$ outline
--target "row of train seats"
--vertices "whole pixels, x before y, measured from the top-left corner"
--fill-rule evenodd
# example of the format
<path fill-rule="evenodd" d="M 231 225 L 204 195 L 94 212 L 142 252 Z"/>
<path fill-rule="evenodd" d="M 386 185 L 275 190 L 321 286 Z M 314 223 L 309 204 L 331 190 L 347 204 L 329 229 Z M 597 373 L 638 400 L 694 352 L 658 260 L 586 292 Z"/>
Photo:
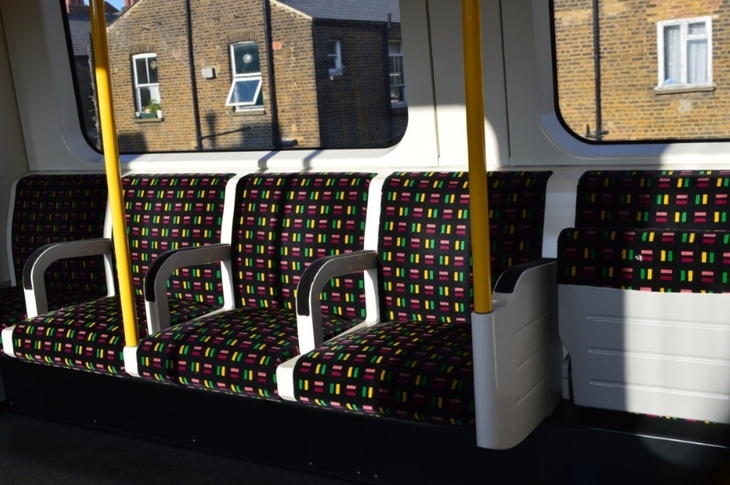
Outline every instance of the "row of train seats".
<path fill-rule="evenodd" d="M 571 385 L 564 393 L 580 405 L 694 420 L 730 423 L 730 238 L 729 225 L 730 171 L 591 171 L 583 174 L 577 186 L 575 227 L 564 229 L 560 234 L 558 244 L 558 266 L 560 334 L 569 354 L 569 364 L 564 372 Z"/>
<path fill-rule="evenodd" d="M 119 301 L 113 282 L 101 269 L 114 267 L 108 228 L 102 237 L 47 245 L 27 259 L 22 280 L 28 300 L 44 311 L 6 321 L 2 335 L 3 353 L 25 361 L 274 401 L 289 400 L 309 406 L 444 425 L 476 428 L 479 447 L 508 448 L 520 442 L 558 404 L 560 383 L 561 345 L 558 337 L 556 261 L 541 258 L 546 189 L 551 172 L 529 172 L 489 172 L 488 181 L 494 311 L 486 317 L 472 318 L 473 303 L 468 174 L 459 172 L 192 174 L 127 175 L 123 178 L 139 337 L 138 345 L 126 346 Z M 95 281 L 108 281 L 105 295 L 88 293 L 86 301 L 44 306 L 51 294 L 46 267 L 56 265 L 57 258 L 97 257 Z"/>

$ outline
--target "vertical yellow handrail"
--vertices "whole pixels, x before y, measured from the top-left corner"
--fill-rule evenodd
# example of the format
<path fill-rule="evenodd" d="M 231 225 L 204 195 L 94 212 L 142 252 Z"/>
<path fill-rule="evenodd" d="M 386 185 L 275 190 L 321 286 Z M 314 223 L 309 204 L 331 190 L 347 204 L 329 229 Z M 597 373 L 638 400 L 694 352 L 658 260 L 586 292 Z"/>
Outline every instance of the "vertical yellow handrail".
<path fill-rule="evenodd" d="M 119 284 L 119 292 L 124 328 L 126 346 L 133 347 L 138 344 L 137 319 L 134 301 L 134 294 L 131 270 L 131 259 L 127 236 L 127 232 L 118 145 L 114 116 L 106 27 L 104 0 L 90 0 L 90 12 L 93 50 L 102 142 L 104 155 L 112 221 L 112 231 Z"/>
<path fill-rule="evenodd" d="M 482 62 L 480 0 L 462 0 L 462 16 L 467 134 L 469 167 L 470 221 L 473 267 L 474 313 L 490 313 L 492 309 L 488 197 L 487 182 Z"/>

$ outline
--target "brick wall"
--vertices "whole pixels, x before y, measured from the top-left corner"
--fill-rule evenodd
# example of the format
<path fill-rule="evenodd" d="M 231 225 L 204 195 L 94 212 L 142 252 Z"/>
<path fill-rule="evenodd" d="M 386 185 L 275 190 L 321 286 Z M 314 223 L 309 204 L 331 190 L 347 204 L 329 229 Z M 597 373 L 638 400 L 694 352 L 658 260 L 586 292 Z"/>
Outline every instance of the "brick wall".
<path fill-rule="evenodd" d="M 600 0 L 601 79 L 603 128 L 610 132 L 603 140 L 726 138 L 730 132 L 730 63 L 728 21 L 730 17 L 730 3 L 717 0 L 694 1 L 640 0 Z M 556 52 L 560 112 L 566 124 L 579 135 L 584 136 L 588 124 L 592 133 L 596 128 L 593 44 L 593 17 L 591 0 L 554 0 Z M 711 91 L 693 91 L 661 94 L 655 90 L 658 82 L 657 21 L 712 16 L 713 34 L 713 78 L 716 88 Z"/>
<path fill-rule="evenodd" d="M 209 150 L 274 148 L 275 133 L 271 123 L 278 117 L 279 136 L 285 142 L 294 141 L 301 147 L 371 146 L 388 144 L 394 130 L 391 118 L 387 70 L 387 32 L 385 23 L 319 22 L 314 26 L 311 18 L 274 2 L 271 7 L 271 34 L 277 116 L 273 118 L 264 12 L 260 0 L 225 1 L 191 0 L 195 80 L 191 80 L 186 9 L 186 0 L 143 0 L 131 7 L 108 30 L 117 128 L 121 152 L 194 150 L 198 147 Z M 259 47 L 264 109 L 242 113 L 225 106 L 232 79 L 229 45 L 241 41 L 257 41 Z M 136 118 L 131 59 L 133 54 L 156 52 L 163 120 Z M 341 38 L 346 71 L 342 79 L 330 80 L 327 72 L 326 39 Z M 197 85 L 197 108 L 199 113 L 201 140 L 196 135 L 193 84 Z M 214 79 L 203 79 L 202 68 L 214 68 Z M 404 126 L 401 122 L 397 127 L 402 134 Z"/>
<path fill-rule="evenodd" d="M 317 62 L 316 68 L 319 88 L 319 115 L 323 145 L 328 147 L 347 146 L 383 146 L 392 135 L 393 129 L 390 113 L 387 56 L 387 32 L 385 23 L 371 23 L 337 22 L 318 20 L 315 24 L 314 39 Z M 342 76 L 329 76 L 327 60 L 327 40 L 340 40 L 343 69 Z M 361 52 L 370 52 L 376 55 L 357 55 Z"/>

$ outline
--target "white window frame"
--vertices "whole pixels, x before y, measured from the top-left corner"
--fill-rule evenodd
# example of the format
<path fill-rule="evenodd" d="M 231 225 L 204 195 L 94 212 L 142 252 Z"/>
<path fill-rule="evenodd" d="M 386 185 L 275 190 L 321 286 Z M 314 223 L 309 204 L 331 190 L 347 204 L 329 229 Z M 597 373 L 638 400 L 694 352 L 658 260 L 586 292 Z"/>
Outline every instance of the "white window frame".
<path fill-rule="evenodd" d="M 406 105 L 405 74 L 403 53 L 402 50 L 402 42 L 398 41 L 388 41 L 389 71 L 389 80 L 391 92 L 391 105 L 394 107 L 401 107 Z M 394 58 L 399 59 L 394 63 L 401 68 L 397 73 L 391 70 Z M 399 90 L 401 95 L 399 99 L 393 97 L 393 87 Z"/>
<path fill-rule="evenodd" d="M 691 88 L 714 87 L 712 76 L 713 69 L 712 64 L 712 18 L 708 16 L 691 18 L 670 20 L 657 22 L 658 79 L 657 90 L 671 90 Z M 680 26 L 680 53 L 681 79 L 668 82 L 665 70 L 665 29 L 672 26 Z M 688 60 L 687 47 L 690 42 L 697 40 L 706 40 L 707 63 L 706 82 L 700 83 L 688 83 Z M 705 23 L 705 34 L 689 35 L 688 30 L 689 24 Z"/>
<path fill-rule="evenodd" d="M 328 68 L 328 72 L 330 76 L 342 76 L 343 72 L 342 56 L 341 51 L 341 41 L 338 39 L 331 39 L 327 41 L 327 50 Z M 330 67 L 332 59 L 334 62 L 334 67 Z M 330 46 L 334 46 L 334 51 L 330 51 Z"/>
<path fill-rule="evenodd" d="M 263 81 L 261 72 L 241 74 L 237 74 L 235 54 L 235 46 L 242 43 L 229 44 L 229 51 L 231 66 L 232 78 L 232 82 L 227 96 L 225 105 L 233 107 L 237 111 L 263 110 L 263 104 L 256 104 L 262 90 Z M 237 87 L 240 84 L 253 83 L 257 83 L 251 101 L 234 101 Z"/>
<path fill-rule="evenodd" d="M 140 80 L 137 68 L 137 61 L 141 59 L 145 59 L 145 65 L 148 71 L 146 74 L 148 80 L 150 79 L 149 70 L 150 64 L 153 62 L 157 63 L 157 53 L 141 53 L 132 56 L 133 79 L 135 92 L 135 109 L 138 114 L 144 111 L 145 107 L 142 103 L 142 90 L 149 90 L 150 98 L 155 100 L 161 105 L 161 100 L 159 88 L 159 82 L 154 83 L 150 82 L 144 83 L 139 82 Z"/>

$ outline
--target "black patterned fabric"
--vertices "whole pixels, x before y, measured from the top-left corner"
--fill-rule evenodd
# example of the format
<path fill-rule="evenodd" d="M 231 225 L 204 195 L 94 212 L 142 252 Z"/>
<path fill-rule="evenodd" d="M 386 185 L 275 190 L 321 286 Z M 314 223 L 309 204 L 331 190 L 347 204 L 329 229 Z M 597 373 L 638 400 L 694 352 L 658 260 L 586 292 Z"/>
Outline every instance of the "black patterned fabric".
<path fill-rule="evenodd" d="M 727 267 L 730 242 L 728 216 L 728 198 L 730 194 L 730 171 L 592 171 L 584 173 L 579 182 L 577 197 L 576 227 L 563 230 L 558 239 L 558 283 L 661 292 L 729 292 Z"/>
<path fill-rule="evenodd" d="M 13 269 L 17 285 L 12 287 L 0 288 L 0 328 L 24 320 L 27 316 L 21 283 L 23 266 L 30 255 L 37 249 L 46 244 L 74 240 L 102 237 L 107 199 L 106 177 L 102 174 L 50 174 L 46 175 L 32 174 L 19 179 L 16 186 L 11 223 L 11 238 Z M 104 295 L 107 290 L 102 257 L 68 259 L 52 264 L 44 274 L 49 308 L 54 309 Z"/>
<path fill-rule="evenodd" d="M 142 291 L 142 280 L 150 263 L 165 250 L 220 242 L 224 195 L 226 184 L 231 175 L 181 174 L 162 174 L 158 175 L 136 175 L 125 177 L 123 183 L 139 335 L 146 335 L 146 316 Z M 122 352 L 125 344 L 119 297 L 105 297 L 85 304 L 68 307 L 18 323 L 13 330 L 14 355 L 21 360 L 101 373 L 122 374 L 124 369 Z M 211 264 L 199 269 L 193 268 L 172 276 L 169 286 L 171 324 L 193 319 L 218 307 L 222 301 L 220 270 Z"/>
<path fill-rule="evenodd" d="M 383 272 L 382 293 L 385 300 L 384 322 L 329 341 L 319 348 L 300 357 L 294 371 L 295 396 L 298 401 L 312 405 L 367 414 L 454 426 L 473 427 L 475 422 L 471 327 L 472 295 L 472 277 L 469 222 L 468 173 L 396 173 L 386 181 L 383 191 L 379 249 Z M 490 231 L 493 280 L 507 267 L 541 257 L 545 193 L 549 172 L 489 172 Z"/>
<path fill-rule="evenodd" d="M 137 351 L 139 374 L 144 378 L 196 388 L 213 390 L 277 400 L 275 371 L 278 365 L 298 353 L 295 307 L 295 290 L 304 269 L 317 258 L 363 248 L 368 189 L 373 174 L 329 173 L 309 174 L 267 174 L 246 176 L 239 181 L 232 248 L 237 308 L 166 329 L 141 341 Z M 350 327 L 364 316 L 363 282 L 361 274 L 335 279 L 322 293 L 326 337 L 331 337 Z"/>
<path fill-rule="evenodd" d="M 608 227 L 674 229 L 728 230 L 728 198 L 730 194 L 730 171 L 648 171 L 590 171 L 583 174 L 579 181 L 577 190 L 575 227 Z"/>

